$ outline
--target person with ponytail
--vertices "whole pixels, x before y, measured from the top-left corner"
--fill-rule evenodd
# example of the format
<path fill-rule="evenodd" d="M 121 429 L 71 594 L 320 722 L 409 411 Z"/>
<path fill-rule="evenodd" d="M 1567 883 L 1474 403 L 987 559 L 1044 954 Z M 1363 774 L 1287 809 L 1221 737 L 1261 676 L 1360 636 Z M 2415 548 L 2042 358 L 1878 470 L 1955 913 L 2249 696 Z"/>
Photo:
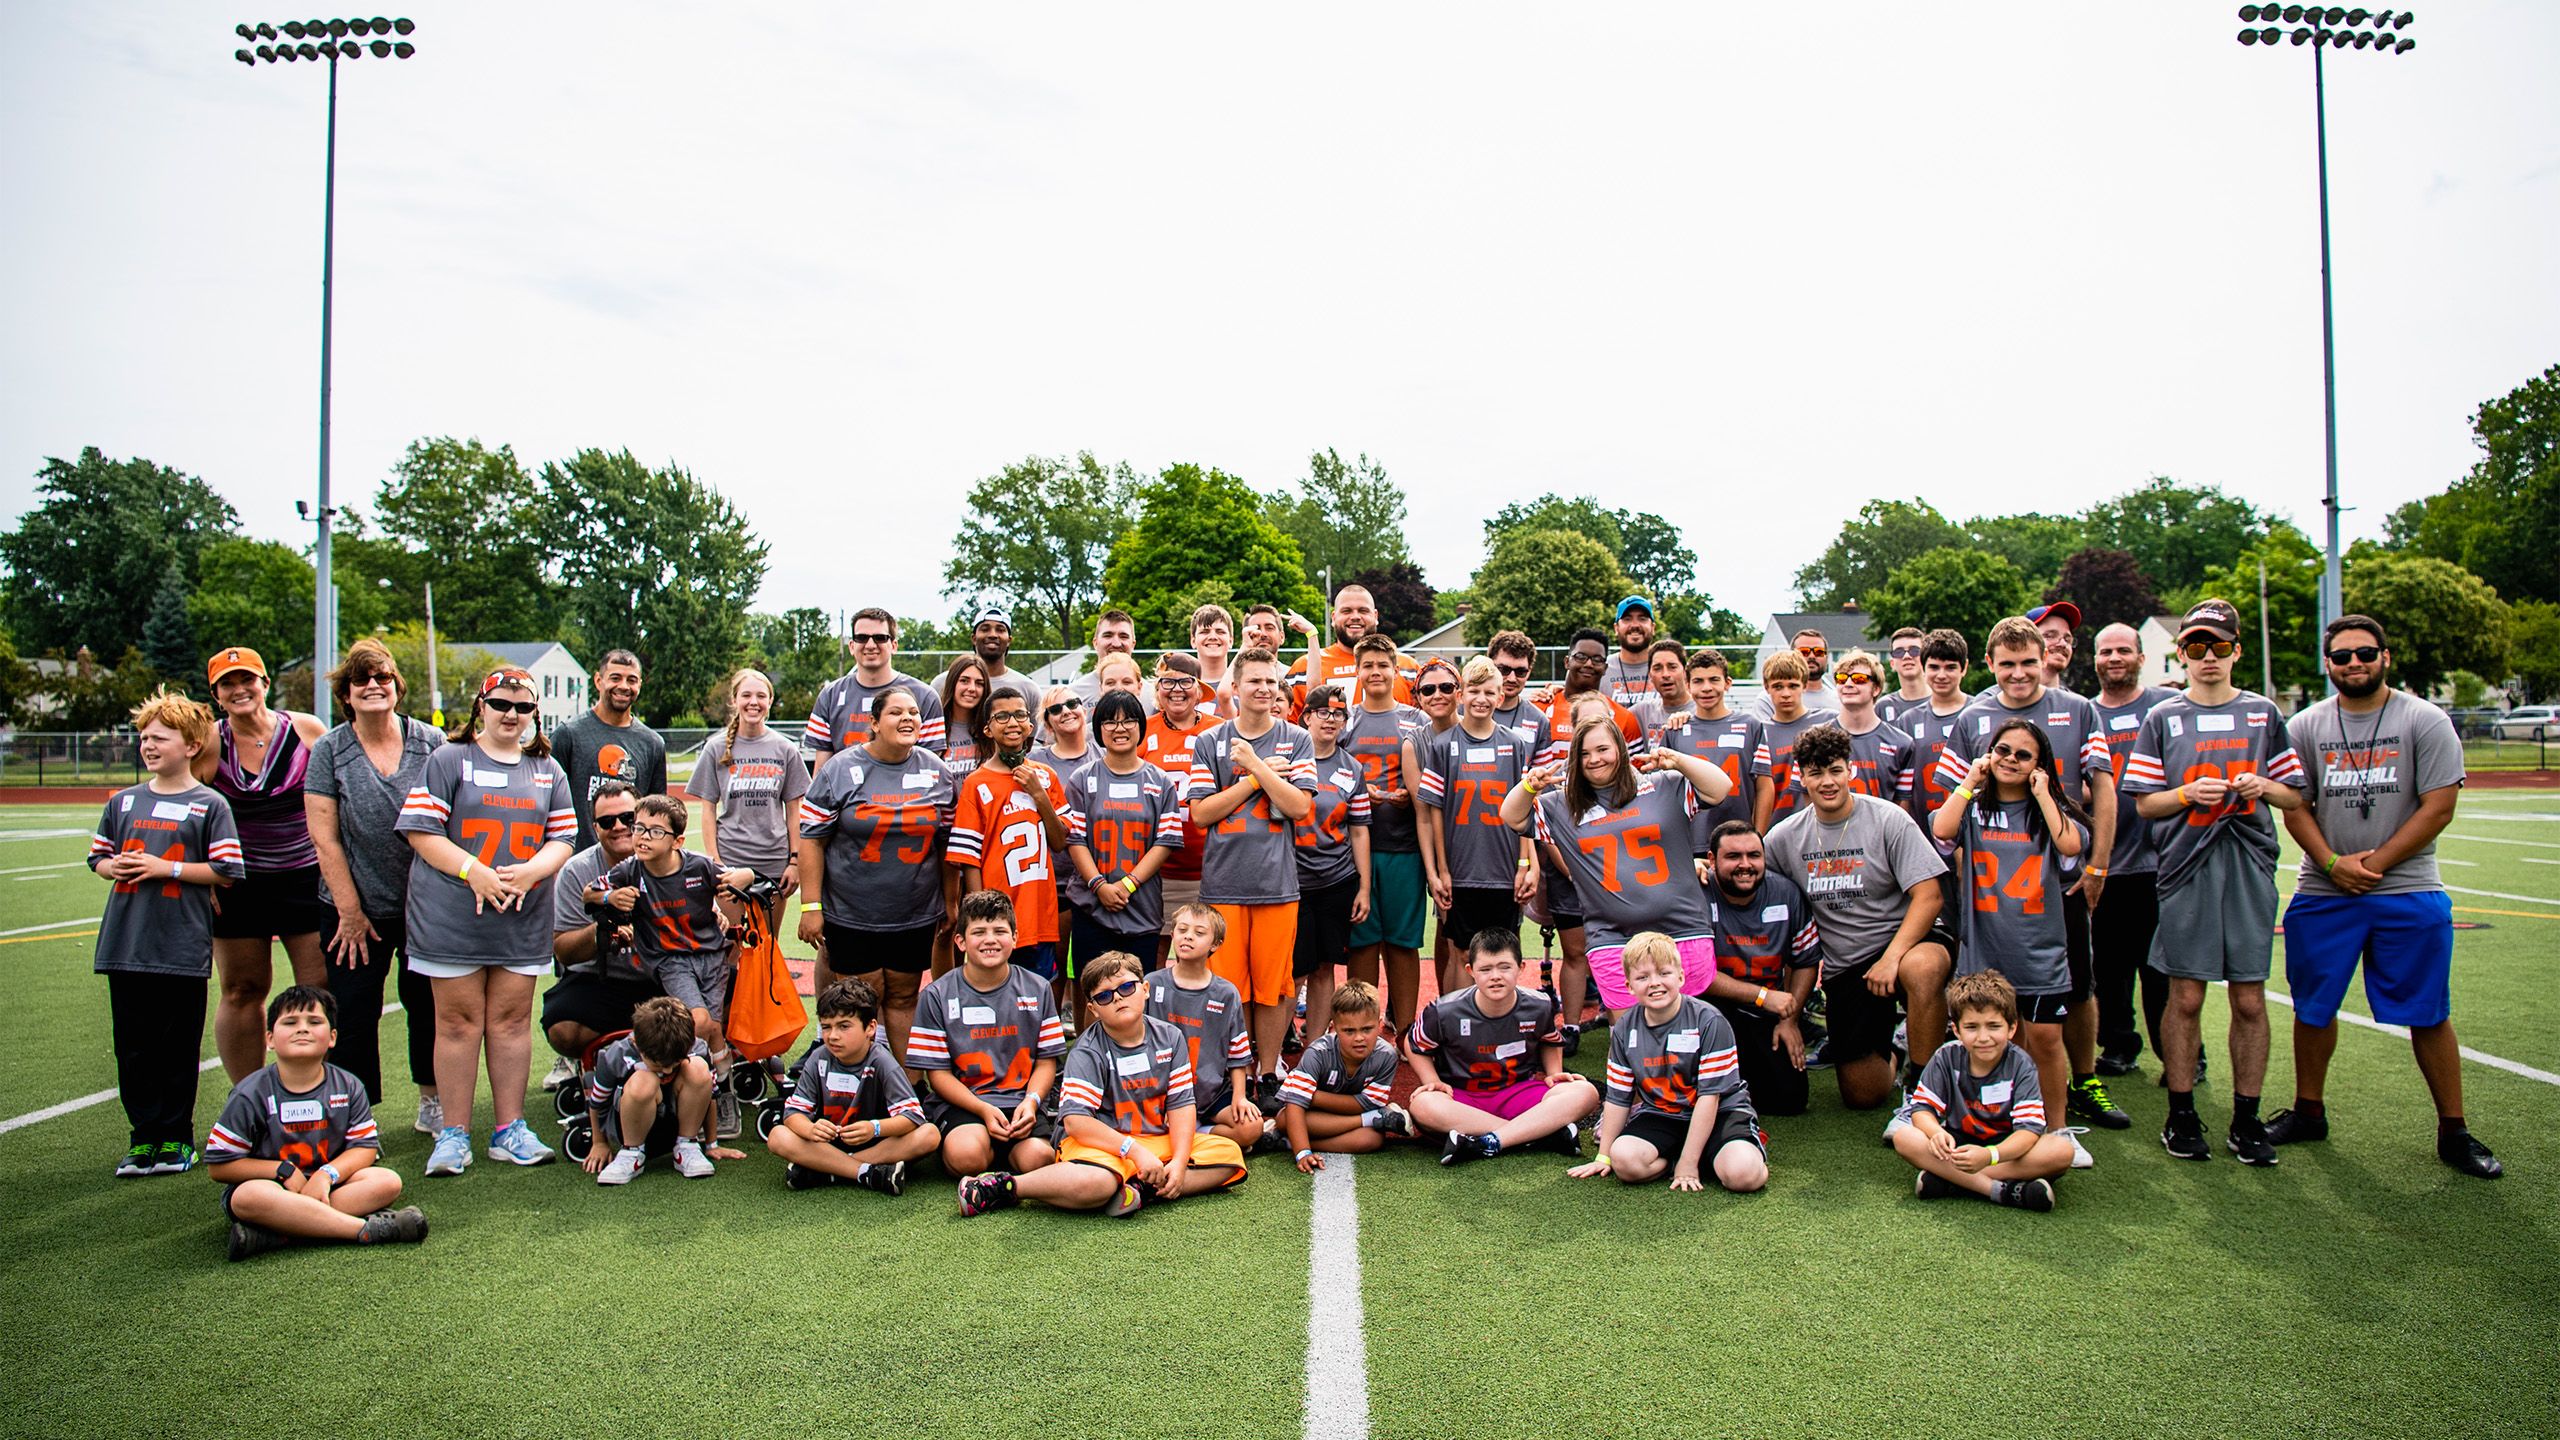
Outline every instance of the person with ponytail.
<path fill-rule="evenodd" d="M 799 886 L 794 840 L 797 805 L 809 784 L 809 770 L 796 744 L 768 728 L 775 686 L 759 669 L 743 668 L 728 683 L 729 715 L 725 728 L 705 742 L 685 792 L 706 804 L 714 822 L 702 831 L 708 857 L 722 869 L 744 868 L 781 886 L 770 902 L 777 934 L 780 906 Z"/>

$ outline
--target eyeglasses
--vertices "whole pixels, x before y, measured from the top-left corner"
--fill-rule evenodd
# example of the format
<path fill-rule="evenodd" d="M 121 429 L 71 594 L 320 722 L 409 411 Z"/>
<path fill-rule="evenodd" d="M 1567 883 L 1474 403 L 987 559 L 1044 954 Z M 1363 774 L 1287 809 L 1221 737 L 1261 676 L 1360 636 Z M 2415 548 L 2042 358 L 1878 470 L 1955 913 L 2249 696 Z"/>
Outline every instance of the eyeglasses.
<path fill-rule="evenodd" d="M 2326 658 L 2331 665 L 2343 667 L 2351 663 L 2371 663 L 2377 660 L 2382 652 L 2381 646 L 2366 645 L 2336 649 L 2326 652 Z"/>
<path fill-rule="evenodd" d="M 1494 666 L 1499 674 L 1507 678 L 1525 678 L 1532 673 L 1532 666 L 1525 664 L 1507 665 L 1497 661 Z"/>
<path fill-rule="evenodd" d="M 2236 643 L 2231 641 L 2196 641 L 2183 644 L 2181 650 L 2182 656 L 2191 660 L 2202 659 L 2209 655 L 2215 658 L 2229 658 L 2237 649 Z"/>
<path fill-rule="evenodd" d="M 592 818 L 592 826 L 598 830 L 604 830 L 631 827 L 635 824 L 635 816 L 630 811 L 613 815 L 596 814 Z"/>
<path fill-rule="evenodd" d="M 1863 669 L 1842 669 L 1834 673 L 1833 678 L 1836 684 L 1844 684 L 1857 680 L 1873 685 L 1878 683 L 1877 676 Z"/>
<path fill-rule="evenodd" d="M 2000 760 L 2021 760 L 2032 761 L 2037 758 L 2035 750 L 2031 747 L 2015 747 L 2002 743 L 1995 743 L 1991 748 L 1990 752 L 1993 757 Z"/>
<path fill-rule="evenodd" d="M 1097 989 L 1088 996 L 1089 1003 L 1095 1005 L 1110 1004 L 1127 997 L 1142 987 L 1143 981 L 1139 979 L 1131 979 L 1109 989 Z"/>
<path fill-rule="evenodd" d="M 893 642 L 894 636 L 883 633 L 870 633 L 856 632 L 850 638 L 855 645 L 885 645 Z"/>
<path fill-rule="evenodd" d="M 531 700 L 516 701 L 493 697 L 484 697 L 481 703 L 487 710 L 503 714 L 531 715 L 537 711 L 539 703 Z"/>
<path fill-rule="evenodd" d="M 1043 712 L 1043 719 L 1053 718 L 1062 713 L 1079 711 L 1084 707 L 1081 698 L 1072 698 L 1046 707 Z"/>
<path fill-rule="evenodd" d="M 1923 652 L 1921 647 L 1913 646 L 1893 647 L 1889 653 L 1891 659 L 1915 659 L 1920 658 Z"/>
<path fill-rule="evenodd" d="M 1196 688 L 1200 682 L 1197 678 L 1178 674 L 1159 674 L 1154 682 L 1160 692 L 1167 690 L 1184 691 Z"/>
<path fill-rule="evenodd" d="M 1605 658 L 1605 653 L 1597 650 L 1590 652 L 1571 651 L 1566 658 L 1569 665 L 1581 665 L 1596 666 L 1602 664 Z"/>
<path fill-rule="evenodd" d="M 634 825 L 633 832 L 635 838 L 663 839 L 672 837 L 676 832 L 667 827 L 655 825 Z"/>
<path fill-rule="evenodd" d="M 1308 712 L 1308 718 L 1313 719 L 1321 718 L 1342 721 L 1347 717 L 1347 711 L 1344 707 L 1330 706 L 1316 709 Z"/>
<path fill-rule="evenodd" d="M 1452 694 L 1458 689 L 1455 683 L 1426 684 L 1415 687 L 1415 693 L 1420 696 L 1429 697 Z"/>

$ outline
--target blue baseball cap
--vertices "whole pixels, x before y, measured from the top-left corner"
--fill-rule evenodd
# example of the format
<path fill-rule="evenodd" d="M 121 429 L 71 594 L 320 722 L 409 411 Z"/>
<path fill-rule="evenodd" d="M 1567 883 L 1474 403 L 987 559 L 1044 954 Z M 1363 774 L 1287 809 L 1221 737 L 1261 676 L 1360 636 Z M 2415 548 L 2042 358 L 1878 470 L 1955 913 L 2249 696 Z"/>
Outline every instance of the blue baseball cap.
<path fill-rule="evenodd" d="M 1657 614 L 1651 601 L 1639 595 L 1631 595 L 1621 600 L 1616 607 L 1615 615 L 1616 619 L 1623 619 L 1631 609 L 1643 609 L 1649 617 Z"/>

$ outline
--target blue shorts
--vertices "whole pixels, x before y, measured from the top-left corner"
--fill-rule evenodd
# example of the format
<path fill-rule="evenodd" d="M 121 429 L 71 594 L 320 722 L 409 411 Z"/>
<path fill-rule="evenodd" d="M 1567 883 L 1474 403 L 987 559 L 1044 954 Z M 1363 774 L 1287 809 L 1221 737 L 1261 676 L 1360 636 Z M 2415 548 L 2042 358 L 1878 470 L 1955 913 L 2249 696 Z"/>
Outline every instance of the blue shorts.
<path fill-rule="evenodd" d="M 2450 1016 L 2449 976 L 2453 935 L 2449 893 L 2432 891 L 2357 897 L 2296 894 L 2284 914 L 2286 976 L 2298 1019 L 2319 1028 L 2333 1024 L 2360 960 L 2364 964 L 2366 994 L 2375 1020 L 2419 1029 L 2445 1022 Z"/>
<path fill-rule="evenodd" d="M 1058 945 L 1054 942 L 1040 942 L 1036 944 L 1019 947 L 1013 952 L 1010 962 L 1013 966 L 1029 970 L 1052 982 L 1058 980 Z"/>

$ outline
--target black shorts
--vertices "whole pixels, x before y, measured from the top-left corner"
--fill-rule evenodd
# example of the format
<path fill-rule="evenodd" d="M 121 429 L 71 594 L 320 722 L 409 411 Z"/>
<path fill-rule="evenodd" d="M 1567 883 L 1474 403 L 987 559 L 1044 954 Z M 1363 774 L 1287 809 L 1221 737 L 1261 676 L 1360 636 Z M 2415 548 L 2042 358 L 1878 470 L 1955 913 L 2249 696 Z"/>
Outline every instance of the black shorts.
<path fill-rule="evenodd" d="M 1441 923 L 1441 933 L 1459 952 L 1464 952 L 1476 934 L 1484 930 L 1503 929 L 1517 934 L 1521 923 L 1521 907 L 1511 891 L 1486 888 L 1459 888 L 1452 891 L 1452 903 Z"/>
<path fill-rule="evenodd" d="M 217 910 L 211 921 L 211 936 L 217 939 L 266 939 L 317 933 L 334 929 L 336 909 L 320 898 L 320 872 L 316 865 L 277 871 L 252 871 L 240 880 L 216 891 Z"/>
<path fill-rule="evenodd" d="M 2061 991 L 2034 995 L 2021 995 L 2017 997 L 2022 1023 L 2059 1025 L 2064 1022 L 2070 1012 L 2080 1004 L 2086 994 L 2075 996 Z"/>
<path fill-rule="evenodd" d="M 838 977 L 862 975 L 882 970 L 919 975 L 930 968 L 938 923 L 900 931 L 870 931 L 841 926 L 829 921 L 823 927 L 827 966 Z"/>
<path fill-rule="evenodd" d="M 1829 1039 L 1825 1055 L 1836 1066 L 1879 1055 L 1890 1056 L 1893 1051 L 1892 1035 L 1900 1016 L 1900 992 L 1878 997 L 1866 986 L 1866 978 L 1875 961 L 1871 960 L 1843 971 L 1822 983 Z"/>
<path fill-rule="evenodd" d="M 1312 976 L 1320 965 L 1342 965 L 1348 962 L 1351 909 L 1360 889 L 1357 874 L 1333 885 L 1300 891 L 1292 976 L 1302 979 Z"/>
<path fill-rule="evenodd" d="M 1640 1139 L 1653 1146 L 1666 1164 L 1676 1165 L 1689 1128 L 1689 1119 L 1650 1112 L 1630 1116 L 1620 1135 Z M 1753 1118 L 1739 1109 L 1720 1105 L 1701 1159 L 1705 1166 L 1711 1167 L 1715 1156 L 1730 1142 L 1749 1143 L 1766 1155 L 1766 1139 Z"/>
<path fill-rule="evenodd" d="M 2093 956 L 2089 910 L 2084 896 L 2074 891 L 2063 896 L 2063 910 L 2065 922 L 2068 983 L 2067 999 L 2075 1003 L 2088 1000 L 2093 994 Z"/>
<path fill-rule="evenodd" d="M 634 984 L 582 972 L 573 972 L 561 977 L 544 996 L 540 1023 L 545 1030 L 564 1023 L 574 1024 L 601 1035 L 629 1029 L 637 1005 L 661 993 L 653 984 Z"/>
<path fill-rule="evenodd" d="M 1735 1036 L 1740 1071 L 1755 1111 L 1759 1114 L 1789 1116 L 1804 1114 L 1809 1104 L 1809 1073 L 1796 1067 L 1774 1038 L 1775 1020 L 1756 1006 L 1714 998 L 1711 1002 L 1725 1016 Z"/>

